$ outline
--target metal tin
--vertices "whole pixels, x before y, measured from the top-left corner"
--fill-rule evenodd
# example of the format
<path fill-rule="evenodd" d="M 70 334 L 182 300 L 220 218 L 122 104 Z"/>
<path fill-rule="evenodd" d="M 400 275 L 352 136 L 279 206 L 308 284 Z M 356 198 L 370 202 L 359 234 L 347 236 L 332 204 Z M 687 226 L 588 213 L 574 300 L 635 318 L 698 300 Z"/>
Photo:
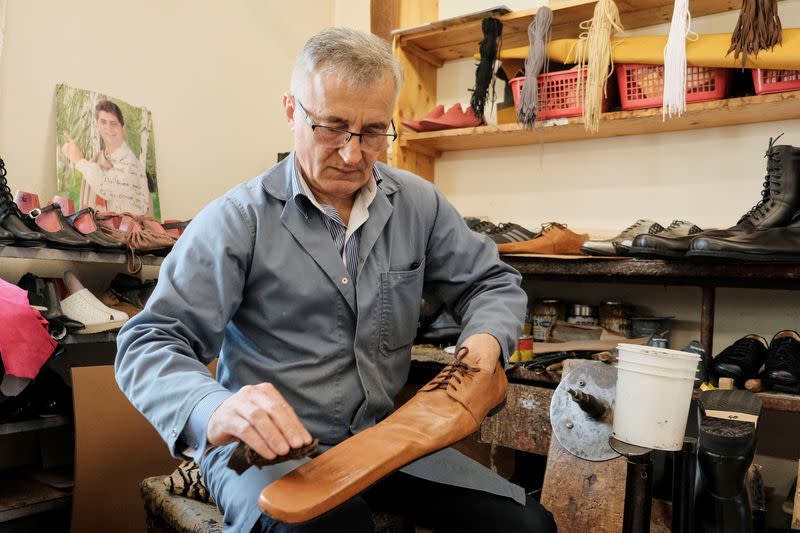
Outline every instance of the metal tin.
<path fill-rule="evenodd" d="M 532 329 L 531 334 L 534 340 L 546 342 L 550 331 L 557 321 L 565 319 L 565 304 L 560 300 L 553 298 L 542 298 L 535 301 L 531 309 L 530 313 Z"/>
<path fill-rule="evenodd" d="M 601 302 L 599 309 L 599 325 L 608 330 L 618 333 L 627 337 L 631 337 L 631 322 L 630 318 L 631 312 L 631 306 L 620 300 L 608 300 Z"/>
<path fill-rule="evenodd" d="M 593 306 L 582 304 L 574 304 L 570 306 L 570 312 L 567 321 L 572 324 L 581 325 L 598 325 L 597 308 Z"/>
<path fill-rule="evenodd" d="M 518 338 L 517 346 L 515 351 L 510 358 L 510 362 L 525 362 L 533 360 L 533 337 L 529 335 L 524 335 Z"/>

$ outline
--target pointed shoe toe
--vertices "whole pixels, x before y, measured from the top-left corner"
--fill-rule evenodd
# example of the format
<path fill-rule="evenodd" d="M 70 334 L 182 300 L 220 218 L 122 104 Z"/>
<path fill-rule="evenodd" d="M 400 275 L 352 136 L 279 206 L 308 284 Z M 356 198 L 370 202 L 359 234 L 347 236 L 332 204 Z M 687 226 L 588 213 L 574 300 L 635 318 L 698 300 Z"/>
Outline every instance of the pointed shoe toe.
<path fill-rule="evenodd" d="M 379 423 L 349 438 L 267 486 L 260 494 L 259 503 L 262 510 L 275 519 L 289 523 L 305 522 L 327 512 L 361 492 L 385 476 L 419 458 L 449 446 L 474 432 L 488 413 L 501 404 L 505 398 L 507 387 L 505 372 L 499 362 L 492 372 L 474 366 L 466 349 L 462 348 L 456 358 L 405 404 Z"/>

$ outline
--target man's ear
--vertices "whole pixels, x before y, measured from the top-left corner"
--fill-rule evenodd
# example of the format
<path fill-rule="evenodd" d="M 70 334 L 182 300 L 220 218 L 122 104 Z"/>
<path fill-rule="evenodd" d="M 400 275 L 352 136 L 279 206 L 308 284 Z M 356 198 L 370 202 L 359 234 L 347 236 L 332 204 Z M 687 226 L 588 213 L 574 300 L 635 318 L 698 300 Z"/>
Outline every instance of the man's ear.
<path fill-rule="evenodd" d="M 295 111 L 294 98 L 289 94 L 287 93 L 283 95 L 283 103 L 286 119 L 291 130 L 294 126 L 294 115 Z"/>

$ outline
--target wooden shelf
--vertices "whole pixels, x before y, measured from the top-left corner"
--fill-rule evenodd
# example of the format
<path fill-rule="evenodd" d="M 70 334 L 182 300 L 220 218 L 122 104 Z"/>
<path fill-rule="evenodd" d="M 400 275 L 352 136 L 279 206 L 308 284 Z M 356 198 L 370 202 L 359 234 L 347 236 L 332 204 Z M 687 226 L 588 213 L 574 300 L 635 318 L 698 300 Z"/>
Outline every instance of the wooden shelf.
<path fill-rule="evenodd" d="M 71 418 L 61 415 L 54 416 L 42 417 L 40 418 L 0 424 L 0 436 L 8 435 L 18 433 L 36 431 L 63 426 L 71 424 Z"/>
<path fill-rule="evenodd" d="M 57 509 L 67 506 L 71 499 L 71 493 L 60 490 L 40 482 L 30 479 L 7 479 L 0 477 L 0 523 Z"/>
<path fill-rule="evenodd" d="M 129 259 L 126 253 L 99 252 L 93 251 L 64 250 L 44 247 L 37 247 L 0 246 L 0 258 L 11 258 L 58 261 L 110 264 L 126 264 Z M 138 255 L 141 259 L 143 265 L 152 266 L 160 265 L 164 258 L 160 256 L 148 255 Z"/>
<path fill-rule="evenodd" d="M 800 91 L 735 98 L 700 103 L 689 104 L 683 116 L 663 120 L 661 108 L 603 113 L 598 132 L 591 134 L 585 131 L 582 117 L 576 117 L 538 122 L 531 131 L 518 124 L 506 124 L 418 133 L 402 128 L 400 139 L 401 146 L 406 149 L 427 154 L 436 157 L 442 152 L 538 144 L 688 130 L 795 119 L 800 117 Z"/>
<path fill-rule="evenodd" d="M 527 277 L 549 280 L 602 283 L 628 283 L 728 287 L 800 289 L 800 264 L 784 264 L 704 263 L 685 260 L 658 260 L 631 258 L 616 260 L 594 259 L 590 257 L 566 260 L 537 258 L 533 256 L 503 255 L 502 259 Z"/>
<path fill-rule="evenodd" d="M 482 38 L 481 21 L 488 13 L 483 12 L 472 16 L 460 17 L 446 21 L 439 21 L 417 27 L 397 30 L 392 33 L 400 47 L 436 66 L 441 66 L 442 62 L 457 59 L 471 57 L 477 52 Z M 670 0 L 637 0 L 618 3 L 622 24 L 626 30 L 670 22 L 673 12 L 674 2 Z M 596 0 L 552 0 L 549 5 L 553 12 L 551 31 L 553 39 L 577 37 L 579 31 L 579 23 L 592 17 Z M 537 9 L 495 15 L 503 24 L 503 48 L 527 46 L 529 42 L 527 30 L 534 17 Z M 691 0 L 689 8 L 693 17 L 740 9 L 739 0 Z"/>

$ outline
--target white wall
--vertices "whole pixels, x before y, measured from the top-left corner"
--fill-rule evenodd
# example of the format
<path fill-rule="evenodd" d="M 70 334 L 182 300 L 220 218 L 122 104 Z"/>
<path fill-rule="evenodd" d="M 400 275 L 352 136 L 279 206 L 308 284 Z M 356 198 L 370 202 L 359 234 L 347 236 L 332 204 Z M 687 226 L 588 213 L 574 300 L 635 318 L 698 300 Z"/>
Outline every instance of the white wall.
<path fill-rule="evenodd" d="M 78 2 L 9 0 L 7 7 L 4 50 L 0 59 L 0 154 L 6 162 L 11 188 L 27 190 L 49 199 L 55 192 L 54 86 L 61 81 L 85 89 L 97 90 L 150 109 L 153 115 L 162 216 L 166 218 L 190 218 L 205 204 L 239 182 L 247 180 L 275 162 L 277 152 L 291 149 L 291 135 L 282 116 L 281 97 L 286 89 L 293 59 L 306 39 L 333 21 L 333 0 L 297 0 L 290 2 L 251 0 L 230 0 L 223 2 L 207 0 L 145 0 L 123 3 L 89 0 Z"/>

